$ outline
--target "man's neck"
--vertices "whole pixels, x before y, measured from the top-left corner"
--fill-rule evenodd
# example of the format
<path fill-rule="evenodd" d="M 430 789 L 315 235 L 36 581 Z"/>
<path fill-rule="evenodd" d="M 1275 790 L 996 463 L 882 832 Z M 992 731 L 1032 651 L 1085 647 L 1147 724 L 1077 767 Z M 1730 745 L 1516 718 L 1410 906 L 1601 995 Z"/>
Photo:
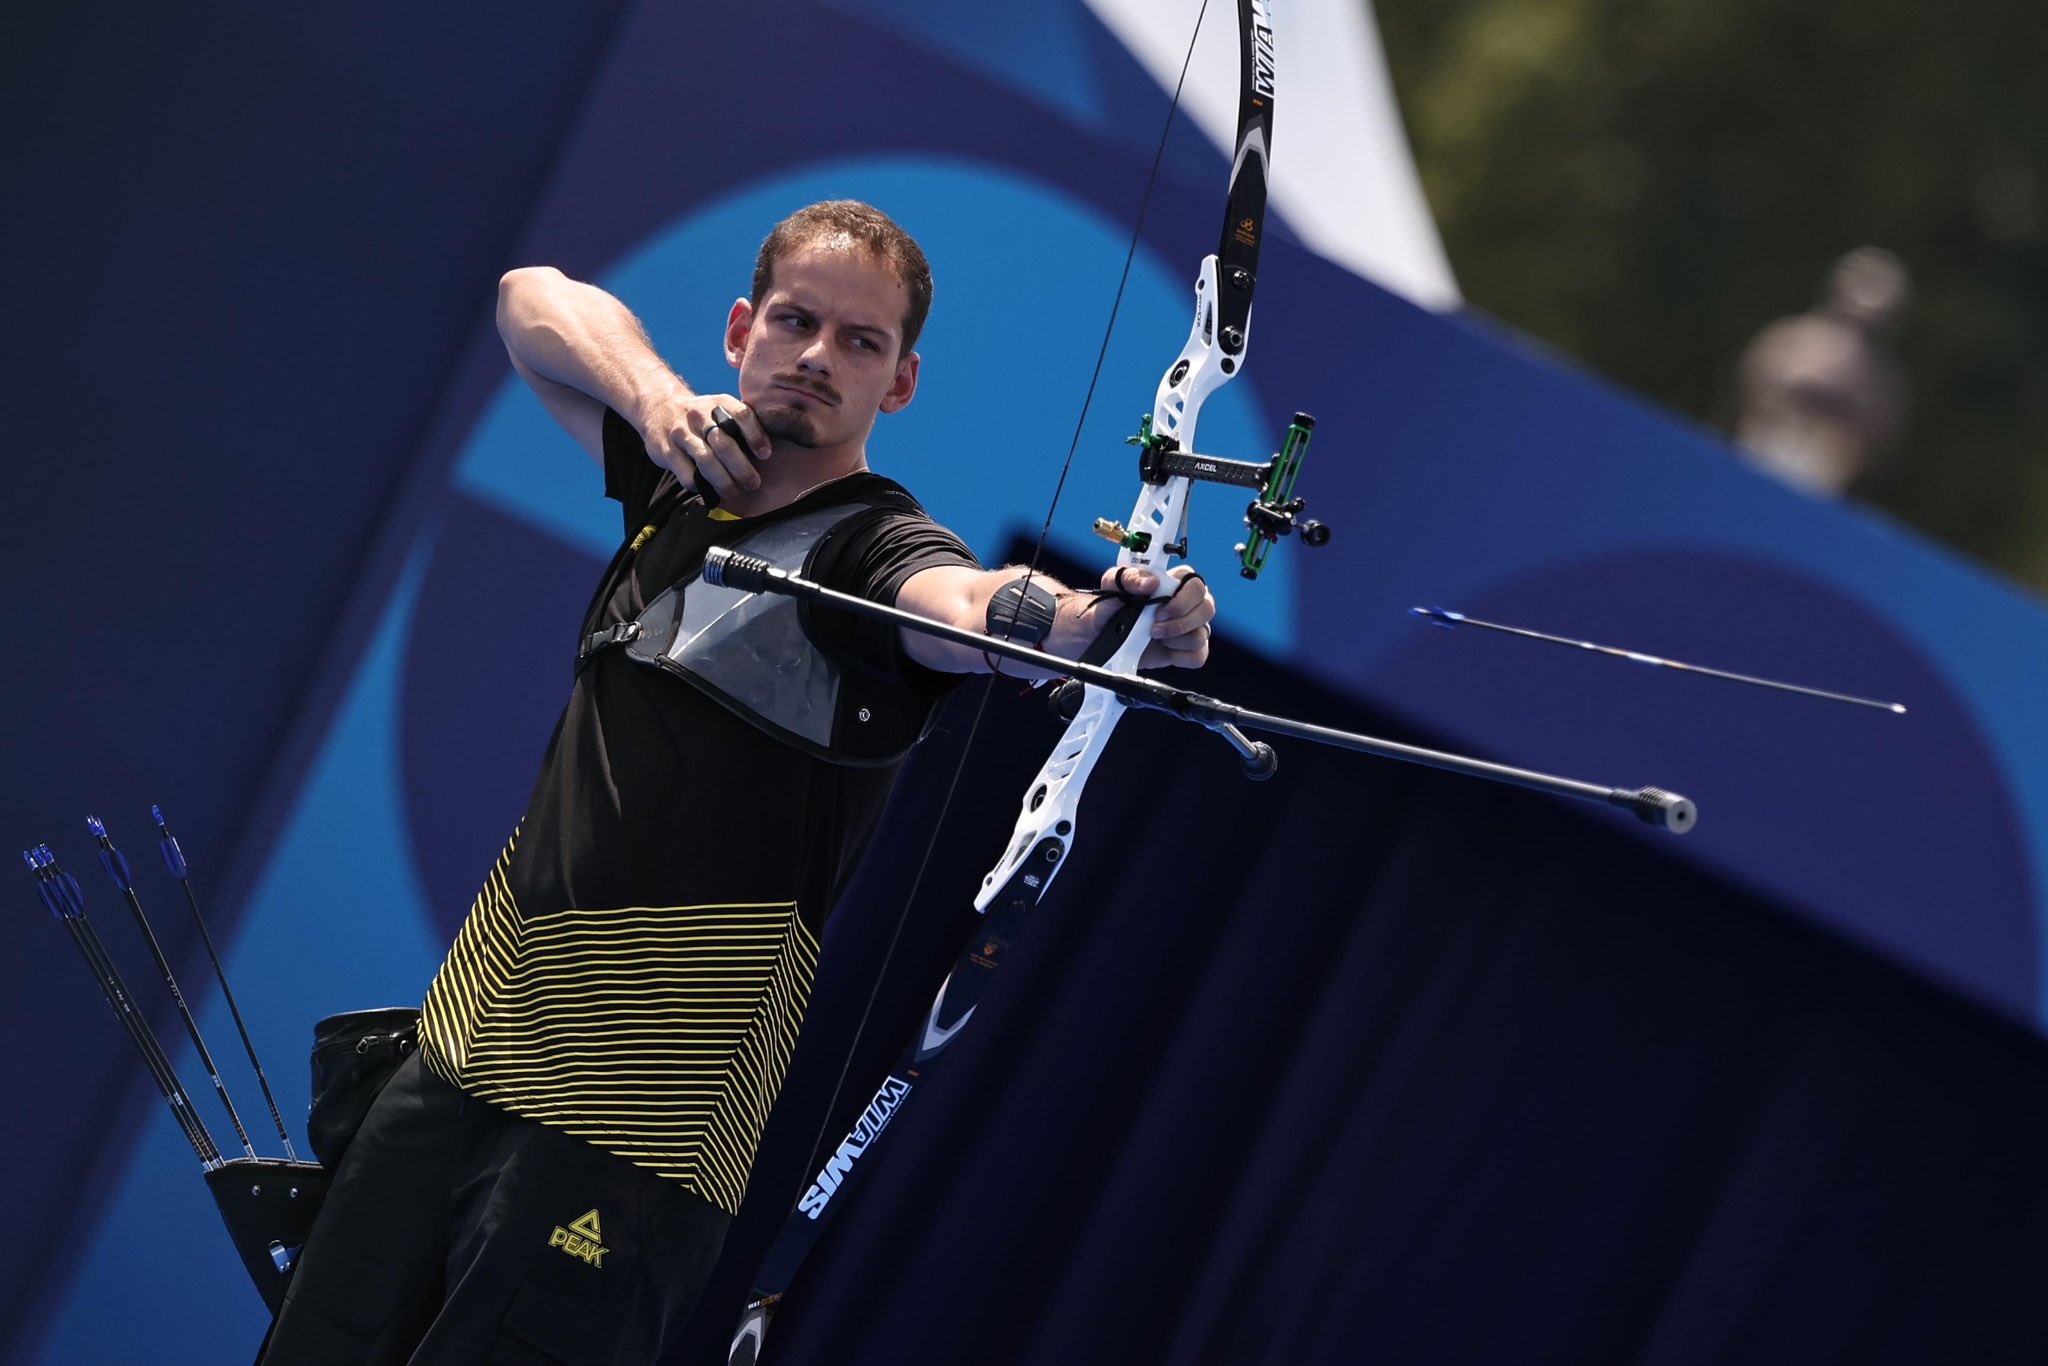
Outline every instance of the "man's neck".
<path fill-rule="evenodd" d="M 759 517 L 789 506 L 820 487 L 867 469 L 864 448 L 852 447 L 830 452 L 786 446 L 757 467 L 764 476 L 760 487 L 721 501 L 720 508 L 740 518 Z"/>

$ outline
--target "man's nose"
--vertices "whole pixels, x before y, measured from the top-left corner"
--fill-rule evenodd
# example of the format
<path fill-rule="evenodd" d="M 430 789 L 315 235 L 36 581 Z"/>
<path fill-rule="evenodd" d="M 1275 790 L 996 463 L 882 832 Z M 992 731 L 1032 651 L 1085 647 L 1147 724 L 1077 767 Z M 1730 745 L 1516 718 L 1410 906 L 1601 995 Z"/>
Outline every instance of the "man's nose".
<path fill-rule="evenodd" d="M 828 340 L 824 331 L 822 329 L 811 337 L 809 343 L 799 355 L 798 363 L 801 369 L 823 375 L 829 372 L 830 365 Z"/>

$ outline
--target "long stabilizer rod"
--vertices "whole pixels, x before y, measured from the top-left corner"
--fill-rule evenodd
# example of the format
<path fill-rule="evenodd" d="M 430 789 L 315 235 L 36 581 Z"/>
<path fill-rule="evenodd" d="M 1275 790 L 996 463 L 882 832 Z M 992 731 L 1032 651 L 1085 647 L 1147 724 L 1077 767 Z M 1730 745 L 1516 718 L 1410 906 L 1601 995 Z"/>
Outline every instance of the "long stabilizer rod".
<path fill-rule="evenodd" d="M 1694 826 L 1698 814 L 1692 801 L 1660 788 L 1619 789 L 1316 725 L 1246 709 L 1141 676 L 1121 674 L 964 629 L 832 589 L 776 567 L 762 559 L 718 547 L 706 554 L 704 581 L 749 592 L 774 592 L 834 607 L 1010 659 L 1111 692 L 1127 704 L 1167 712 L 1220 733 L 1247 729 L 1282 735 L 1629 810 L 1643 821 L 1682 835 Z M 1254 765 L 1242 736 L 1225 735 L 1252 769 Z"/>

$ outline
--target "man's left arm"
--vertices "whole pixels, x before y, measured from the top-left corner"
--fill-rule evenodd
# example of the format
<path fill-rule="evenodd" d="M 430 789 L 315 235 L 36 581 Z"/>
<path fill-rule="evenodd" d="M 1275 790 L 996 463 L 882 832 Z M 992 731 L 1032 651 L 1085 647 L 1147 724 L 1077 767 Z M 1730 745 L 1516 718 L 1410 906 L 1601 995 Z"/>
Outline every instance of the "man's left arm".
<path fill-rule="evenodd" d="M 1172 596 L 1161 603 L 1140 667 L 1200 667 L 1208 659 L 1211 622 L 1217 609 L 1202 578 L 1185 564 L 1170 571 L 1164 587 L 1155 573 L 1136 569 L 1123 571 L 1122 592 L 1142 597 Z M 1026 576 L 1023 567 L 981 570 L 951 565 L 921 570 L 906 581 L 896 597 L 896 607 L 966 630 L 988 634 L 990 603 L 999 589 Z M 1051 628 L 1039 649 L 1068 658 L 1077 658 L 1092 642 L 1118 605 L 1116 569 L 1103 575 L 1104 595 L 1070 590 L 1044 574 L 1032 575 L 1031 584 L 1052 594 L 1057 606 Z M 1045 675 L 1012 661 L 906 629 L 899 632 L 904 653 L 931 670 L 953 673 L 990 672 L 992 660 L 1006 676 L 1040 677 Z"/>

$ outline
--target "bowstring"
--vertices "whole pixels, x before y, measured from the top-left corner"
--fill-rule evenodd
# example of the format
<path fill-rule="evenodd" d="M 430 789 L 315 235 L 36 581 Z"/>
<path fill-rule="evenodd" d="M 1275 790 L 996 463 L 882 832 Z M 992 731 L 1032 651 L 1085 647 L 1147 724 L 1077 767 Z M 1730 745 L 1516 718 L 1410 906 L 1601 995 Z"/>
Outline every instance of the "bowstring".
<path fill-rule="evenodd" d="M 1026 590 L 1039 571 L 1056 514 L 1100 379 L 1137 250 L 1209 2 L 1202 0 L 1147 178 L 1094 365 L 1058 480 L 1023 580 Z M 846 1082 L 910 914 L 975 743 L 997 676 L 991 673 L 982 690 L 941 805 L 883 957 L 872 976 L 872 984 L 802 1176 L 806 1181 L 818 1168 Z"/>

